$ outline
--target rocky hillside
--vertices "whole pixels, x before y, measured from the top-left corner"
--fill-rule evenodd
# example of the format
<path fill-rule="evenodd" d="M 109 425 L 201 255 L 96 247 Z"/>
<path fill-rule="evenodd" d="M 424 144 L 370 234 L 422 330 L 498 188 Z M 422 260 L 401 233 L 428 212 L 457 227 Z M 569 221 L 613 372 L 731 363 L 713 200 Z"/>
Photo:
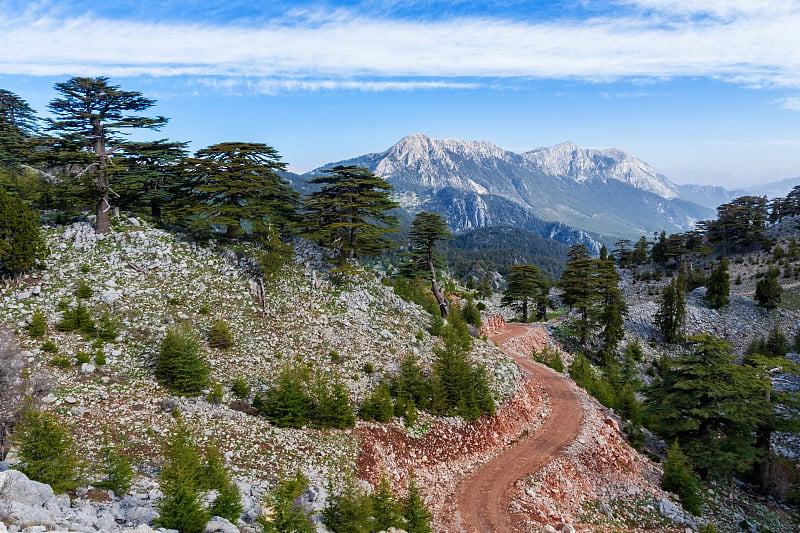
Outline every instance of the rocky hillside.
<path fill-rule="evenodd" d="M 159 450 L 174 424 L 173 409 L 178 409 L 195 430 L 200 442 L 215 441 L 221 448 L 245 496 L 251 519 L 260 513 L 262 496 L 284 474 L 301 468 L 319 488 L 354 467 L 359 448 L 356 431 L 280 429 L 263 419 L 231 408 L 230 385 L 237 376 L 245 379 L 254 391 L 263 390 L 285 364 L 300 362 L 341 376 L 356 407 L 376 385 L 382 372 L 395 372 L 401 358 L 414 353 L 425 366 L 430 363 L 435 339 L 427 333 L 430 317 L 417 306 L 399 299 L 370 272 L 364 272 L 344 285 L 334 284 L 317 249 L 299 242 L 297 260 L 279 280 L 267 285 L 263 302 L 255 297 L 256 284 L 242 255 L 193 242 L 130 218 L 119 222 L 110 236 L 96 235 L 88 222 L 45 229 L 50 253 L 44 268 L 17 282 L 6 285 L 0 294 L 4 324 L 17 331 L 27 375 L 47 383 L 42 401 L 47 409 L 59 414 L 72 428 L 81 457 L 88 463 L 90 480 L 96 475 L 100 449 L 106 437 L 133 458 L 141 480 L 133 491 L 144 509 L 136 517 L 153 519 L 153 503 L 159 493 L 153 479 L 161 462 Z M 222 402 L 210 402 L 207 393 L 196 398 L 175 398 L 155 381 L 152 367 L 159 343 L 170 324 L 184 323 L 196 330 L 202 339 L 214 319 L 223 319 L 230 324 L 236 344 L 227 351 L 205 348 L 213 380 L 223 386 Z M 92 296 L 84 301 L 95 318 L 107 311 L 120 322 L 120 334 L 116 341 L 99 344 L 76 333 L 59 332 L 56 328 L 66 308 L 76 305 L 75 290 L 83 282 L 92 289 Z M 489 367 L 495 395 L 501 400 L 515 389 L 519 374 L 512 362 L 489 343 L 478 340 L 473 355 Z M 43 351 L 43 340 L 29 339 L 24 329 L 36 310 L 43 312 L 48 324 L 46 339 L 57 345 L 57 354 Z M 93 357 L 99 348 L 105 353 L 107 364 L 95 365 Z M 131 513 L 122 516 L 120 526 L 138 521 Z M 90 354 L 89 363 L 77 364 L 82 354 Z M 14 464 L 14 450 L 5 459 Z"/>

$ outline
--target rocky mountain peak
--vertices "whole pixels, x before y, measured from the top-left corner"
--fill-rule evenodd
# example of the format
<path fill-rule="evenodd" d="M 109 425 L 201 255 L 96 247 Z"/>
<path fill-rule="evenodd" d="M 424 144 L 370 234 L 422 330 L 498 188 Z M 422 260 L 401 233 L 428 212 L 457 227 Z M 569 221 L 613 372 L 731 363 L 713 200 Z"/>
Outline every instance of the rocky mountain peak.
<path fill-rule="evenodd" d="M 663 176 L 658 174 L 651 166 L 630 154 L 617 148 L 599 149 L 581 148 L 570 141 L 548 147 L 538 148 L 522 154 L 533 170 L 546 174 L 574 180 L 580 183 L 595 180 L 615 179 L 667 199 L 679 198 L 677 187 Z"/>

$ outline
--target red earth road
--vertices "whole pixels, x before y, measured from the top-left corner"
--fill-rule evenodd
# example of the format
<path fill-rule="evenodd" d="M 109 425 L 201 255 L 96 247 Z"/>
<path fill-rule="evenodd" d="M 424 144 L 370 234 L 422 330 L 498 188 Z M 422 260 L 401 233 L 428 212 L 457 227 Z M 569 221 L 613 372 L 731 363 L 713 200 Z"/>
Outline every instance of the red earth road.
<path fill-rule="evenodd" d="M 507 331 L 491 337 L 497 345 L 515 359 L 516 363 L 542 386 L 551 403 L 550 413 L 538 430 L 480 467 L 463 482 L 457 491 L 460 518 L 459 531 L 485 533 L 508 533 L 527 530 L 523 522 L 524 517 L 513 515 L 509 506 L 512 501 L 516 482 L 548 464 L 576 438 L 582 423 L 583 413 L 582 408 L 570 384 L 563 376 L 544 366 L 532 361 L 504 344 L 512 339 L 530 334 L 534 326 L 510 324 Z"/>

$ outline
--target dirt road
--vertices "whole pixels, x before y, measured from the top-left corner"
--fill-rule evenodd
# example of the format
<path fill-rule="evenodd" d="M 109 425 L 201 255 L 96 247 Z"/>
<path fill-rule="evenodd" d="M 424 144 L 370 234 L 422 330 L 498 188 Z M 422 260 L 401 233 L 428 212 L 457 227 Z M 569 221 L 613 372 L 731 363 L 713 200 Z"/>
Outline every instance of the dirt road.
<path fill-rule="evenodd" d="M 583 414 L 581 406 L 569 383 L 564 377 L 549 369 L 532 361 L 505 344 L 515 338 L 527 335 L 537 326 L 511 324 L 507 332 L 491 337 L 499 346 L 516 360 L 517 364 L 544 388 L 551 402 L 551 412 L 539 430 L 521 441 L 482 466 L 463 482 L 457 493 L 461 531 L 482 533 L 526 531 L 521 516 L 514 516 L 509 506 L 512 500 L 515 482 L 546 465 L 575 439 L 581 426 Z"/>

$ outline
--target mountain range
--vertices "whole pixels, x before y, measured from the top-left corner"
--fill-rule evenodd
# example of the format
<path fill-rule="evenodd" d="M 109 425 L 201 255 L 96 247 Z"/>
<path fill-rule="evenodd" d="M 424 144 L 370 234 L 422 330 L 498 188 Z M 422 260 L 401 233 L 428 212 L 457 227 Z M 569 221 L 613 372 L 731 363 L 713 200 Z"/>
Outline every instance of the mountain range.
<path fill-rule="evenodd" d="M 620 149 L 589 149 L 567 142 L 518 154 L 501 148 L 487 141 L 466 141 L 455 139 L 433 139 L 418 133 L 404 138 L 383 152 L 367 154 L 325 165 L 305 175 L 289 177 L 301 191 L 309 186 L 303 181 L 323 170 L 339 165 L 356 165 L 368 168 L 395 187 L 394 197 L 409 214 L 424 210 L 443 214 L 454 232 L 494 226 L 515 226 L 567 244 L 582 242 L 595 249 L 602 243 L 611 243 L 620 238 L 635 238 L 663 230 L 669 233 L 691 230 L 697 221 L 715 217 L 713 208 L 748 191 L 729 191 L 720 187 L 676 185 L 645 162 Z"/>

